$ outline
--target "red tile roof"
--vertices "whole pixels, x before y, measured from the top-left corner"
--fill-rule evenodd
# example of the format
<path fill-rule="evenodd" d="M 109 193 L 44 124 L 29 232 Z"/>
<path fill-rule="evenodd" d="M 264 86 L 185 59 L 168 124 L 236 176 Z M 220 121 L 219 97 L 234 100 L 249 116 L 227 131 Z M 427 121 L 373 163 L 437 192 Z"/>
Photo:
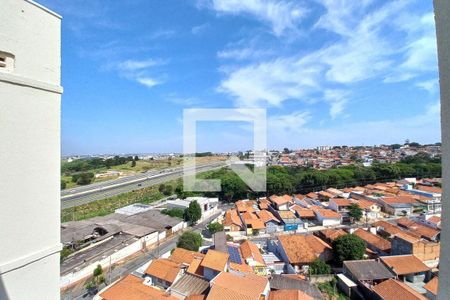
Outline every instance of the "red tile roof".
<path fill-rule="evenodd" d="M 143 279 L 130 274 L 114 284 L 106 290 L 101 293 L 100 294 L 101 299 L 108 300 L 121 300 L 125 299 L 130 300 L 177 300 L 177 298 L 165 292 L 150 286 L 144 285 L 143 283 Z"/>
<path fill-rule="evenodd" d="M 413 255 L 400 255 L 398 256 L 387 256 L 381 257 L 381 261 L 393 271 L 397 275 L 405 275 L 409 274 L 425 272 L 431 269 L 427 266 L 419 259 Z"/>
<path fill-rule="evenodd" d="M 438 277 L 433 277 L 428 283 L 424 285 L 424 288 L 434 295 L 437 296 L 438 290 L 438 286 L 439 280 L 438 282 Z"/>
<path fill-rule="evenodd" d="M 155 277 L 166 281 L 172 283 L 174 282 L 177 276 L 180 271 L 180 264 L 179 264 L 168 259 L 164 259 L 160 258 L 161 259 L 156 259 L 152 261 L 152 262 L 147 269 L 145 273 Z"/>
<path fill-rule="evenodd" d="M 224 272 L 222 272 L 211 281 L 211 289 L 206 300 L 236 300 L 240 299 L 245 300 L 251 300 L 249 299 L 259 300 L 261 295 L 264 291 L 268 284 L 268 280 L 267 278 L 250 273 L 243 273 L 239 274 Z"/>
<path fill-rule="evenodd" d="M 222 271 L 224 270 L 228 260 L 229 254 L 214 250 L 209 249 L 202 261 L 200 265 L 207 268 L 218 271 Z"/>
<path fill-rule="evenodd" d="M 288 258 L 290 263 L 295 264 L 307 263 L 311 263 L 323 253 L 326 251 L 331 250 L 330 246 L 318 238 L 312 235 L 308 236 L 302 235 L 282 235 L 278 237 L 278 238 Z"/>
<path fill-rule="evenodd" d="M 262 256 L 258 247 L 253 242 L 249 241 L 245 241 L 240 245 L 240 249 L 242 257 L 245 260 L 251 258 L 256 261 L 262 265 L 265 265 L 265 262 Z"/>
<path fill-rule="evenodd" d="M 380 296 L 385 300 L 427 300 L 427 298 L 416 291 L 404 283 L 393 279 L 389 279 L 373 287 L 373 291 Z"/>
<path fill-rule="evenodd" d="M 391 247 L 391 242 L 382 238 L 379 236 L 365 230 L 359 228 L 359 229 L 355 230 L 353 234 L 357 235 L 359 237 L 369 244 L 370 244 L 382 251 L 390 251 Z"/>
<path fill-rule="evenodd" d="M 315 300 L 312 297 L 299 290 L 277 290 L 275 291 L 271 291 L 269 294 L 268 300 Z"/>

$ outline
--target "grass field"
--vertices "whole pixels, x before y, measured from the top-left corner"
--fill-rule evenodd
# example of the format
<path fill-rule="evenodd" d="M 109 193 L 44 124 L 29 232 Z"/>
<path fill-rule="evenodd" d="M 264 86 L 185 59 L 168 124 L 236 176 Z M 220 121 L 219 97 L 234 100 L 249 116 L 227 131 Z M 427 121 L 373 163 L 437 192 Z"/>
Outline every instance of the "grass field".
<path fill-rule="evenodd" d="M 170 159 L 144 160 L 136 161 L 136 166 L 132 167 L 130 162 L 120 165 L 116 166 L 112 166 L 109 170 L 114 170 L 122 172 L 124 176 L 132 175 L 151 170 L 159 170 L 169 168 L 174 168 L 183 166 L 183 158 L 174 157 Z M 211 156 L 206 157 L 200 157 L 196 159 L 197 164 L 212 163 L 210 162 L 225 160 L 225 157 Z M 73 182 L 71 176 L 66 175 L 62 174 L 60 179 L 66 181 L 66 189 L 67 189 L 79 186 Z M 118 176 L 109 176 L 107 177 L 94 179 L 92 183 L 96 182 L 100 182 L 110 180 L 118 178 Z M 108 169 L 106 168 L 98 168 L 100 169 L 88 170 L 84 172 L 91 172 L 95 174 L 105 173 Z"/>
<path fill-rule="evenodd" d="M 118 195 L 79 206 L 71 208 L 63 209 L 61 212 L 61 222 L 76 221 L 91 218 L 98 216 L 103 216 L 112 213 L 117 209 L 134 203 L 139 203 L 148 204 L 166 197 L 158 191 L 159 185 L 154 185 L 156 186 L 149 187 L 134 191 Z M 181 179 L 166 182 L 165 185 L 172 185 L 174 190 Z"/>

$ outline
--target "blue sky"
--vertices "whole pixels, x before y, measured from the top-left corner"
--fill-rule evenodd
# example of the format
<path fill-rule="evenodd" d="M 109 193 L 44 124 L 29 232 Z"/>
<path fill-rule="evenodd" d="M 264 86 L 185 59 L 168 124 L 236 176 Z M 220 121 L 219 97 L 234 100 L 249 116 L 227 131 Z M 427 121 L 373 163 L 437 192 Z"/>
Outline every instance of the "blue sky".
<path fill-rule="evenodd" d="M 182 148 L 182 114 L 184 108 L 266 108 L 268 112 L 268 148 L 296 148 L 323 145 L 367 145 L 402 142 L 407 139 L 427 144 L 440 141 L 438 88 L 434 20 L 431 0 L 386 1 L 374 0 L 345 1 L 325 0 L 264 0 L 118 1 L 76 0 L 70 1 L 43 0 L 39 2 L 62 15 L 62 83 L 65 89 L 62 107 L 62 154 L 180 152 Z M 218 122 L 198 125 L 198 151 L 227 151 L 244 150 L 251 147 L 251 133 L 241 124 Z"/>

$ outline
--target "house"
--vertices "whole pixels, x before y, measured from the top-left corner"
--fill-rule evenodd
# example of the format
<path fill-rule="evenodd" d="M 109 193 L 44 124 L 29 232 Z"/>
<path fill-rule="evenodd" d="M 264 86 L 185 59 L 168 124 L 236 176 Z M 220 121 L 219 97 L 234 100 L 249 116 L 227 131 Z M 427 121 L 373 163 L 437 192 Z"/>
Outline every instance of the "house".
<path fill-rule="evenodd" d="M 270 290 L 268 278 L 250 273 L 233 273 L 223 272 L 210 281 L 210 291 L 206 299 L 207 300 L 236 300 L 240 299 L 257 300 L 266 299 Z"/>
<path fill-rule="evenodd" d="M 324 226 L 336 226 L 341 224 L 342 222 L 342 215 L 336 212 L 329 209 L 321 208 L 312 208 L 316 215 L 316 218 L 321 225 Z"/>
<path fill-rule="evenodd" d="M 373 287 L 373 291 L 376 296 L 378 296 L 378 299 L 387 300 L 427 300 L 427 298 L 410 287 L 406 284 L 394 279 L 390 279 L 378 284 Z"/>
<path fill-rule="evenodd" d="M 381 209 L 380 205 L 374 202 L 362 199 L 363 200 L 354 200 L 354 204 L 355 203 L 362 209 L 363 213 L 363 218 L 365 219 L 372 220 L 380 218 Z"/>
<path fill-rule="evenodd" d="M 438 277 L 434 277 L 426 284 L 425 284 L 424 288 L 426 291 L 426 297 L 431 300 L 435 300 L 437 299 L 438 289 Z"/>
<path fill-rule="evenodd" d="M 274 291 L 270 291 L 268 300 L 288 300 L 286 299 L 293 300 L 314 300 L 314 298 L 299 290 L 278 290 Z"/>
<path fill-rule="evenodd" d="M 295 215 L 292 211 L 288 210 L 284 211 L 275 211 L 276 215 L 277 214 L 284 224 L 284 231 L 296 231 L 302 223 L 302 221 L 298 218 Z"/>
<path fill-rule="evenodd" d="M 297 234 L 295 235 L 282 235 L 278 236 L 278 241 L 276 249 L 276 254 L 278 254 L 282 260 L 289 264 L 290 273 L 299 273 L 300 268 L 313 262 L 318 258 L 327 261 L 332 259 L 332 247 L 314 235 L 301 235 Z"/>
<path fill-rule="evenodd" d="M 399 226 L 404 228 L 406 229 L 413 234 L 422 238 L 426 239 L 430 241 L 439 241 L 440 237 L 440 231 L 437 229 L 431 228 L 420 223 L 411 220 L 405 217 L 401 218 L 396 220 L 396 221 Z"/>
<path fill-rule="evenodd" d="M 161 258 L 160 259 L 156 259 L 152 261 L 145 272 L 145 276 L 150 278 L 151 284 L 162 288 L 166 289 L 172 285 L 182 274 L 182 270 L 180 264 L 170 260 Z"/>
<path fill-rule="evenodd" d="M 301 291 L 314 299 L 318 300 L 322 300 L 324 299 L 323 295 L 316 285 L 312 284 L 309 282 L 303 279 L 293 277 L 286 274 L 279 275 L 274 273 L 269 279 L 270 283 L 270 287 L 272 291 L 293 290 L 297 290 Z M 289 298 L 285 298 L 285 300 L 291 299 Z"/>
<path fill-rule="evenodd" d="M 330 199 L 334 197 L 334 194 L 324 191 L 321 191 L 317 193 L 318 199 L 321 201 L 329 201 Z"/>
<path fill-rule="evenodd" d="M 379 203 L 382 207 L 383 211 L 389 214 L 397 216 L 401 216 L 410 215 L 413 211 L 414 205 L 416 201 L 413 197 L 407 196 L 394 196 L 392 197 L 383 197 L 379 198 Z"/>
<path fill-rule="evenodd" d="M 316 218 L 316 216 L 313 210 L 309 208 L 303 207 L 299 205 L 296 204 L 292 206 L 291 205 L 290 210 L 293 211 L 296 215 L 296 216 L 302 220 L 302 222 L 306 222 L 315 220 Z"/>
<path fill-rule="evenodd" d="M 430 268 L 426 265 L 419 259 L 413 255 L 399 255 L 397 256 L 386 256 L 380 258 L 381 262 L 385 264 L 388 269 L 397 276 L 400 280 L 414 283 L 428 281 L 430 277 Z"/>
<path fill-rule="evenodd" d="M 425 225 L 435 229 L 441 229 L 441 217 L 436 215 L 429 215 L 425 214 L 427 215 L 423 215 L 421 219 L 419 221 Z"/>
<path fill-rule="evenodd" d="M 344 213 L 348 213 L 348 211 L 349 207 L 354 203 L 348 199 L 340 198 L 331 198 L 327 207 L 337 212 Z"/>
<path fill-rule="evenodd" d="M 353 234 L 359 237 L 366 242 L 368 248 L 373 251 L 377 253 L 379 255 L 386 255 L 390 253 L 391 249 L 391 242 L 377 235 L 363 229 L 359 228 L 353 232 Z"/>
<path fill-rule="evenodd" d="M 266 232 L 268 233 L 272 233 L 278 231 L 281 224 L 281 221 L 273 215 L 271 211 L 265 210 L 259 210 L 261 211 L 257 211 L 257 215 L 259 218 L 264 224 L 266 228 Z"/>
<path fill-rule="evenodd" d="M 276 195 L 272 195 L 269 199 L 271 202 L 273 207 L 278 210 L 288 210 L 293 201 L 293 197 L 289 195 L 278 196 Z"/>
<path fill-rule="evenodd" d="M 343 261 L 343 274 L 349 278 L 353 281 L 358 284 L 372 285 L 380 283 L 386 280 L 394 278 L 395 276 L 385 265 L 378 261 L 373 259 L 363 260 Z"/>
<path fill-rule="evenodd" d="M 201 261 L 200 266 L 203 267 L 203 276 L 208 280 L 210 280 L 216 276 L 221 272 L 226 271 L 229 254 L 209 249 L 205 256 Z"/>
<path fill-rule="evenodd" d="M 235 209 L 230 209 L 226 211 L 225 216 L 223 223 L 224 227 L 224 231 L 238 232 L 243 230 L 244 225 L 241 219 L 238 214 L 237 210 Z"/>
<path fill-rule="evenodd" d="M 331 244 L 334 240 L 341 236 L 347 235 L 348 233 L 342 229 L 327 229 L 323 230 L 314 232 L 314 234 L 326 242 Z"/>
<path fill-rule="evenodd" d="M 413 237 L 409 235 L 396 234 L 392 240 L 391 245 L 391 255 L 398 255 L 411 254 L 415 256 L 430 266 L 431 265 L 437 266 L 439 261 L 440 251 L 440 243 L 431 242 L 417 238 Z"/>
<path fill-rule="evenodd" d="M 259 198 L 258 203 L 258 205 L 261 210 L 265 210 L 269 209 L 270 203 L 270 201 L 266 198 Z"/>
<path fill-rule="evenodd" d="M 200 197 L 188 197 L 184 199 L 168 200 L 164 203 L 167 208 L 176 208 L 187 209 L 190 203 L 196 201 L 199 205 L 202 211 L 202 216 L 201 220 L 207 218 L 216 212 L 218 207 L 219 202 L 218 198 Z"/>
<path fill-rule="evenodd" d="M 176 247 L 169 258 L 173 262 L 187 266 L 189 266 L 195 258 L 200 258 L 200 259 L 204 257 L 204 254 L 198 252 L 192 251 Z"/>
<path fill-rule="evenodd" d="M 150 299 L 157 300 L 175 300 L 179 299 L 175 297 L 166 292 L 151 286 L 145 284 L 143 279 L 130 274 L 125 277 L 117 281 L 110 286 L 103 290 L 97 295 L 94 298 L 94 300 L 121 300 L 125 299 L 134 300 Z"/>
<path fill-rule="evenodd" d="M 266 275 L 267 271 L 266 265 L 263 257 L 259 249 L 256 244 L 250 241 L 244 241 L 240 246 L 240 250 L 242 258 L 243 258 L 247 265 L 249 265 L 256 274 L 261 275 Z"/>
<path fill-rule="evenodd" d="M 168 290 L 172 295 L 179 299 L 185 299 L 190 296 L 195 295 L 201 295 L 205 293 L 209 287 L 209 282 L 204 278 L 187 273 L 184 273 Z"/>
<path fill-rule="evenodd" d="M 237 210 L 239 213 L 243 213 L 247 212 L 251 213 L 255 212 L 254 206 L 255 204 L 255 202 L 250 200 L 238 200 L 240 201 L 236 201 L 235 205 Z"/>
<path fill-rule="evenodd" d="M 266 227 L 264 223 L 258 216 L 256 213 L 246 212 L 241 215 L 244 225 L 245 230 L 246 228 L 246 234 L 249 235 L 261 233 L 265 232 Z"/>

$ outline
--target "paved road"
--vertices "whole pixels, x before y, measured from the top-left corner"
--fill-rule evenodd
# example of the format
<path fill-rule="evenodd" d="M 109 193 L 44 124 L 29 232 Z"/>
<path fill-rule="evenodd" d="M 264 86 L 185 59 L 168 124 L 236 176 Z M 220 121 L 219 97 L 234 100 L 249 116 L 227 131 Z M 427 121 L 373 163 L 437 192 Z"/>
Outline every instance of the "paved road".
<path fill-rule="evenodd" d="M 180 178 L 183 176 L 183 168 L 174 168 L 160 171 L 151 171 L 144 173 L 104 182 L 96 183 L 89 185 L 65 190 L 61 192 L 61 209 L 69 208 L 121 194 L 163 183 L 172 180 Z M 209 164 L 201 165 L 197 166 L 196 171 L 197 173 L 219 168 L 223 167 L 226 163 L 222 162 L 216 162 Z"/>
<path fill-rule="evenodd" d="M 157 248 L 150 250 L 135 258 L 128 261 L 121 265 L 113 266 L 110 275 L 107 269 L 104 275 L 108 283 L 109 282 L 113 282 L 124 276 L 133 272 L 150 260 L 157 258 L 159 254 L 163 254 L 175 248 L 180 234 L 179 232 L 169 239 L 160 244 L 159 249 Z M 92 299 L 93 295 L 88 295 L 83 285 L 80 284 L 61 294 L 61 299 L 66 300 L 83 300 Z M 209 222 L 219 216 L 227 207 L 221 209 L 215 214 L 191 228 L 194 231 L 201 233 Z M 212 244 L 204 239 L 203 245 L 210 245 Z"/>

